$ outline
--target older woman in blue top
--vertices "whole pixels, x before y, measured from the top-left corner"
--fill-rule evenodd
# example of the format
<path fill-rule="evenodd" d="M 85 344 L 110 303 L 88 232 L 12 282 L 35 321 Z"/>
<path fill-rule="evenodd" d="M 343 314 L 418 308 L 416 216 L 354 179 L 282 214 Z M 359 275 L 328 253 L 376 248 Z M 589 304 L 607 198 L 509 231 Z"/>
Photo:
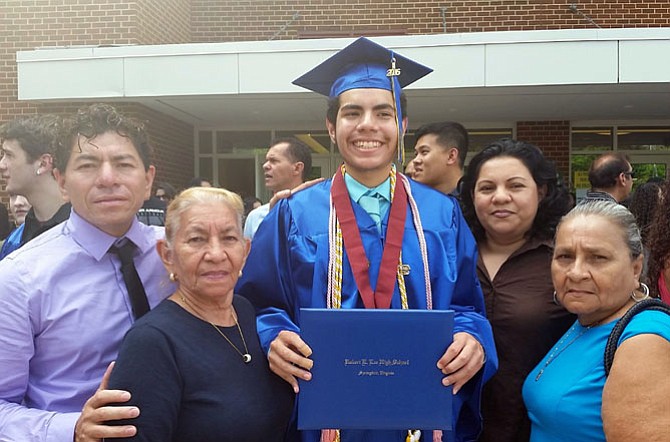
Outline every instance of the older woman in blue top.
<path fill-rule="evenodd" d="M 621 205 L 604 201 L 581 204 L 564 217 L 558 227 L 552 264 L 552 275 L 557 299 L 570 312 L 577 314 L 578 319 L 525 380 L 523 394 L 532 424 L 531 441 L 538 442 L 572 440 L 577 441 L 654 441 L 667 440 L 670 427 L 670 415 L 665 411 L 670 403 L 670 384 L 667 380 L 667 369 L 670 364 L 670 317 L 661 312 L 647 310 L 636 315 L 626 328 L 620 340 L 609 376 L 605 372 L 603 357 L 607 340 L 616 322 L 638 301 L 648 296 L 648 288 L 639 282 L 643 260 L 640 235 L 633 216 Z"/>

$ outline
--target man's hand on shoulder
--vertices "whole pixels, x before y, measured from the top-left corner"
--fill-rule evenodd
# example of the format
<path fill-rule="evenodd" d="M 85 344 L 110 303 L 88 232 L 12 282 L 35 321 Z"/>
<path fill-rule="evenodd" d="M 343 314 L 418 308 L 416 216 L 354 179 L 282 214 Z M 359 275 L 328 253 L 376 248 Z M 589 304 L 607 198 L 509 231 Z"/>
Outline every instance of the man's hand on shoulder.
<path fill-rule="evenodd" d="M 298 186 L 292 189 L 286 189 L 278 191 L 274 194 L 269 202 L 270 209 L 272 209 L 280 200 L 288 198 L 293 195 L 293 194 L 308 188 L 320 182 L 324 181 L 324 178 L 320 177 L 322 178 L 318 178 L 304 182 Z"/>
<path fill-rule="evenodd" d="M 135 426 L 130 425 L 116 426 L 105 425 L 109 421 L 136 418 L 139 414 L 139 408 L 132 406 L 112 406 L 108 405 L 126 402 L 131 398 L 130 392 L 119 390 L 107 390 L 108 382 L 114 365 L 113 361 L 107 369 L 104 375 L 99 388 L 93 396 L 87 400 L 75 425 L 74 436 L 74 442 L 88 442 L 99 441 L 104 438 L 112 438 L 131 437 L 135 435 L 137 431 Z"/>

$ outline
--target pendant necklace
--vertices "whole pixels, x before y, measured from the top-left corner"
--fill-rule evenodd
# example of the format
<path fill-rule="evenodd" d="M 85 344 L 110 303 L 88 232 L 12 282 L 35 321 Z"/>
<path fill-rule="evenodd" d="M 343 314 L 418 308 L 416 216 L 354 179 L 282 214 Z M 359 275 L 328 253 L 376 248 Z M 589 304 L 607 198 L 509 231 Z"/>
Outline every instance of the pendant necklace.
<path fill-rule="evenodd" d="M 225 339 L 242 358 L 243 362 L 246 364 L 251 363 L 252 357 L 248 350 L 247 344 L 238 321 L 237 316 L 234 309 L 231 305 L 234 320 L 243 343 L 245 352 L 243 354 L 240 350 L 221 330 L 220 328 L 213 323 L 203 318 L 207 322 Z M 182 302 L 190 307 L 195 310 L 194 306 L 180 293 L 180 295 Z"/>
<path fill-rule="evenodd" d="M 578 339 L 592 328 L 600 324 L 600 321 L 594 323 L 587 326 L 575 336 L 572 340 L 567 343 L 564 347 L 560 348 L 566 339 L 572 335 L 577 325 L 577 322 L 572 326 L 569 332 L 558 342 L 556 346 L 549 355 L 543 366 L 539 371 L 535 378 L 536 383 L 540 379 L 548 366 L 564 351 Z"/>

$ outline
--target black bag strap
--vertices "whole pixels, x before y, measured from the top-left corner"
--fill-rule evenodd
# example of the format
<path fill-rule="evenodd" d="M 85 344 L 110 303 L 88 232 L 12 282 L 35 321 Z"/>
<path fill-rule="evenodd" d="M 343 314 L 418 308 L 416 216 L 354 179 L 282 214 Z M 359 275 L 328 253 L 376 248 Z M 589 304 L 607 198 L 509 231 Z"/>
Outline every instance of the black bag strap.
<path fill-rule="evenodd" d="M 618 346 L 618 342 L 624 330 L 628 324 L 637 313 L 646 310 L 654 310 L 663 312 L 670 315 L 670 307 L 659 299 L 655 298 L 648 298 L 634 304 L 618 321 L 610 334 L 605 348 L 604 359 L 604 364 L 606 376 L 608 376 L 613 362 L 614 356 Z"/>

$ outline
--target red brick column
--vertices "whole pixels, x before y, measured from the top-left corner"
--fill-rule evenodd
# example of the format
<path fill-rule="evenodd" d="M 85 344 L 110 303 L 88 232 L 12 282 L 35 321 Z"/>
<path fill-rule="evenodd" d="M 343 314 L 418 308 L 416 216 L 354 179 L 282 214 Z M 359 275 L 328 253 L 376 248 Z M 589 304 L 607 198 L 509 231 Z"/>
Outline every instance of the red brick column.
<path fill-rule="evenodd" d="M 569 178 L 570 154 L 570 121 L 531 121 L 529 122 L 517 122 L 517 127 L 516 138 L 533 144 L 540 148 L 546 156 L 556 163 L 559 172 L 564 178 L 567 185 Z"/>

